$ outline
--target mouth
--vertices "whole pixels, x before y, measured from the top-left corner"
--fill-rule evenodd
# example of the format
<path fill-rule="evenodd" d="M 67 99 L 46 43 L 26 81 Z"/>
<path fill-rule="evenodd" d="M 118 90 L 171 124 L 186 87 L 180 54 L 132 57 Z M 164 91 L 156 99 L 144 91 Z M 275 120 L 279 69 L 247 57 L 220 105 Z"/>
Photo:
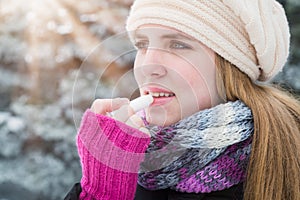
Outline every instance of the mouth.
<path fill-rule="evenodd" d="M 153 106 L 164 105 L 168 103 L 173 100 L 174 97 L 175 99 L 175 94 L 172 92 L 165 89 L 154 87 L 156 88 L 152 88 L 152 87 L 144 90 L 144 94 L 146 95 L 150 94 L 154 99 L 154 102 L 150 105 Z"/>
<path fill-rule="evenodd" d="M 172 97 L 176 95 L 174 93 L 166 92 L 146 92 L 146 94 L 149 94 L 155 98 L 159 98 L 170 97 Z"/>

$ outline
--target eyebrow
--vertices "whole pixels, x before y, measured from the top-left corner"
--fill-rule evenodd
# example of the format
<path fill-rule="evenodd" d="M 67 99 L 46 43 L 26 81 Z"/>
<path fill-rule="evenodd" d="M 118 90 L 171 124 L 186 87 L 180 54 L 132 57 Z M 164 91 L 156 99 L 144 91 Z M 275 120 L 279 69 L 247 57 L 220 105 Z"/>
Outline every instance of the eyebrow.
<path fill-rule="evenodd" d="M 194 41 L 194 39 L 189 37 L 185 36 L 184 35 L 175 33 L 176 34 L 171 34 L 163 35 L 162 38 L 167 39 L 183 39 L 187 40 Z"/>
<path fill-rule="evenodd" d="M 195 39 L 182 35 L 182 34 L 175 33 L 173 34 L 168 34 L 161 36 L 161 38 L 166 39 L 183 39 L 191 41 L 195 41 Z M 142 34 L 136 33 L 135 38 L 146 38 L 148 37 Z"/>

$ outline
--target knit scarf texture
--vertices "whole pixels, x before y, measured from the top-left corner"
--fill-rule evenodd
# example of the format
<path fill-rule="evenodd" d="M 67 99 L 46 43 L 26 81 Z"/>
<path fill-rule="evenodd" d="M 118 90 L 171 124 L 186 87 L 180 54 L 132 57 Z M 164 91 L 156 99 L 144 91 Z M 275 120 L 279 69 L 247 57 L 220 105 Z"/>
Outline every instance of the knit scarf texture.
<path fill-rule="evenodd" d="M 251 150 L 251 140 L 253 132 L 253 119 L 251 111 L 244 103 L 238 100 L 238 101 L 224 103 L 211 108 L 200 111 L 168 127 L 163 127 L 147 125 L 151 135 L 151 142 L 146 152 L 144 160 L 141 164 L 138 180 L 138 183 L 145 188 L 151 190 L 156 190 L 168 188 L 178 191 L 192 193 L 208 193 L 225 189 L 244 181 L 246 174 L 246 169 Z"/>

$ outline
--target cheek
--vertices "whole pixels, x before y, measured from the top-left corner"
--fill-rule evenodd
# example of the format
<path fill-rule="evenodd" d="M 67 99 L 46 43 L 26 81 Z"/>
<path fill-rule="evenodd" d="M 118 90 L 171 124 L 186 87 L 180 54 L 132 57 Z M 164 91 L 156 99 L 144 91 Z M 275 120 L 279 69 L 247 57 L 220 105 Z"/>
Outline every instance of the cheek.
<path fill-rule="evenodd" d="M 188 76 L 187 77 L 189 88 L 185 89 L 186 94 L 184 98 L 186 107 L 188 108 L 188 114 L 191 114 L 200 110 L 211 107 L 212 103 L 211 102 L 211 95 L 208 84 L 205 79 L 200 75 L 196 73 Z"/>
<path fill-rule="evenodd" d="M 194 67 L 190 65 L 188 70 L 183 71 L 179 72 L 184 80 L 185 82 L 185 87 L 181 88 L 181 91 L 183 95 L 181 101 L 189 111 L 190 113 L 198 111 L 212 106 L 216 95 L 215 72 L 215 67 L 213 63 L 209 62 L 202 62 L 201 66 Z"/>
<path fill-rule="evenodd" d="M 143 78 L 142 75 L 141 67 L 136 67 L 139 66 L 140 66 L 138 61 L 136 60 L 135 60 L 133 69 L 134 75 L 134 77 L 138 85 L 141 85 L 142 83 Z"/>

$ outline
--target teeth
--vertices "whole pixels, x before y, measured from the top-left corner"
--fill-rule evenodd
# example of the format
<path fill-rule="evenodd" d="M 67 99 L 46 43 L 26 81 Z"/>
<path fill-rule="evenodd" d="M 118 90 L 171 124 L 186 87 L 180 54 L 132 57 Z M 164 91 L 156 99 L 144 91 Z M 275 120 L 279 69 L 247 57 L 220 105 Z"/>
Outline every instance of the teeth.
<path fill-rule="evenodd" d="M 171 93 L 167 93 L 159 92 L 161 93 L 155 92 L 150 92 L 150 94 L 154 97 L 168 97 L 173 96 L 175 95 Z"/>
<path fill-rule="evenodd" d="M 151 95 L 154 97 L 159 97 L 160 95 L 160 93 L 152 93 Z"/>

